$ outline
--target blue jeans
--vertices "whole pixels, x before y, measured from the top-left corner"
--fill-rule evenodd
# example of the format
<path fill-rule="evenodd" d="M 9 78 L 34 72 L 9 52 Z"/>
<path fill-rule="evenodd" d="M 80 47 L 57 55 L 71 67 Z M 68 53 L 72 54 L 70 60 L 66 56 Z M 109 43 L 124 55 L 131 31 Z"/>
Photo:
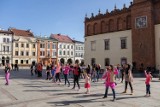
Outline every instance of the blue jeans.
<path fill-rule="evenodd" d="M 150 89 L 150 84 L 146 85 L 146 94 L 151 94 Z"/>

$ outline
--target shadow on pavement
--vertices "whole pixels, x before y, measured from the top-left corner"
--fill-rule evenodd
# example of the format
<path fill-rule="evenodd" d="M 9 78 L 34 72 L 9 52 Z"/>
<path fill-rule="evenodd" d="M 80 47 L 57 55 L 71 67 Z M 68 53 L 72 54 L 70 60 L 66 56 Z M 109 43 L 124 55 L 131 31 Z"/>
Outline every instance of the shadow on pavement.
<path fill-rule="evenodd" d="M 119 97 L 115 99 L 118 100 L 128 99 L 137 98 L 135 99 L 140 98 L 144 98 L 144 96 L 132 96 L 128 97 Z"/>

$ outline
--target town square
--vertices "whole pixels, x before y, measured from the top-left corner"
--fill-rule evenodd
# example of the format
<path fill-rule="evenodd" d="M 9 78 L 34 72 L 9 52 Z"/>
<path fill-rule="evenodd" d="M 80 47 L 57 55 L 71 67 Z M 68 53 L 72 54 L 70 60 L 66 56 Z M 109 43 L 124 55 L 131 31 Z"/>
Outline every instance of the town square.
<path fill-rule="evenodd" d="M 62 106 L 73 107 L 99 107 L 103 106 L 110 107 L 160 107 L 160 90 L 160 0 L 116 0 L 108 1 L 104 0 L 100 1 L 96 0 L 90 1 L 76 1 L 70 0 L 66 1 L 38 0 L 0 0 L 0 7 L 1 16 L 0 23 L 0 107 L 58 107 Z"/>

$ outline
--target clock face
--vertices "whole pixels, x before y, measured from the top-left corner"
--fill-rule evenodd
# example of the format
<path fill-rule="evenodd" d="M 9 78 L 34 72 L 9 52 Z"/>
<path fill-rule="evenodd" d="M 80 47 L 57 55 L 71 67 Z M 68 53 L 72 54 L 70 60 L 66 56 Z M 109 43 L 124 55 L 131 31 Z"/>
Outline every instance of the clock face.
<path fill-rule="evenodd" d="M 135 21 L 136 21 L 136 27 L 137 29 L 142 28 L 146 28 L 147 26 L 147 16 L 143 16 L 141 17 L 137 17 Z"/>

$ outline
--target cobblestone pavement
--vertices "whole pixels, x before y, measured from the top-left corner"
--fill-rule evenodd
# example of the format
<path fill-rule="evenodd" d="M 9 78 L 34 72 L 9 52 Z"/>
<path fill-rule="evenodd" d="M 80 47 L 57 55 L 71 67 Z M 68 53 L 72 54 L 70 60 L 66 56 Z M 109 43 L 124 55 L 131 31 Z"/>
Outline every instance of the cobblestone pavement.
<path fill-rule="evenodd" d="M 4 74 L 3 70 L 0 70 L 0 107 L 64 107 L 62 106 L 71 107 L 105 107 L 103 106 L 110 107 L 160 107 L 160 82 L 157 78 L 153 78 L 153 80 L 151 84 L 151 93 L 152 91 L 151 97 L 144 97 L 145 93 L 145 86 L 144 82 L 145 78 L 134 78 L 133 86 L 134 88 L 134 95 L 130 95 L 130 89 L 128 89 L 128 94 L 122 94 L 122 91 L 124 91 L 124 84 L 117 80 L 117 85 L 116 90 L 117 100 L 114 102 L 110 101 L 112 100 L 112 93 L 110 89 L 109 91 L 109 95 L 107 99 L 102 99 L 105 89 L 103 80 L 99 80 L 101 81 L 95 83 L 91 82 L 91 93 L 88 95 L 85 94 L 84 84 L 84 80 L 82 79 L 80 80 L 81 88 L 79 91 L 71 89 L 73 85 L 73 82 L 70 87 L 65 86 L 62 78 L 62 83 L 59 85 L 54 83 L 50 80 L 45 80 L 46 75 L 47 74 L 43 73 L 43 78 L 38 78 L 35 76 L 31 76 L 29 70 L 23 70 L 25 69 L 18 71 L 12 71 L 11 74 L 10 86 L 5 86 Z M 71 83 L 72 81 L 74 80 L 70 79 Z"/>

